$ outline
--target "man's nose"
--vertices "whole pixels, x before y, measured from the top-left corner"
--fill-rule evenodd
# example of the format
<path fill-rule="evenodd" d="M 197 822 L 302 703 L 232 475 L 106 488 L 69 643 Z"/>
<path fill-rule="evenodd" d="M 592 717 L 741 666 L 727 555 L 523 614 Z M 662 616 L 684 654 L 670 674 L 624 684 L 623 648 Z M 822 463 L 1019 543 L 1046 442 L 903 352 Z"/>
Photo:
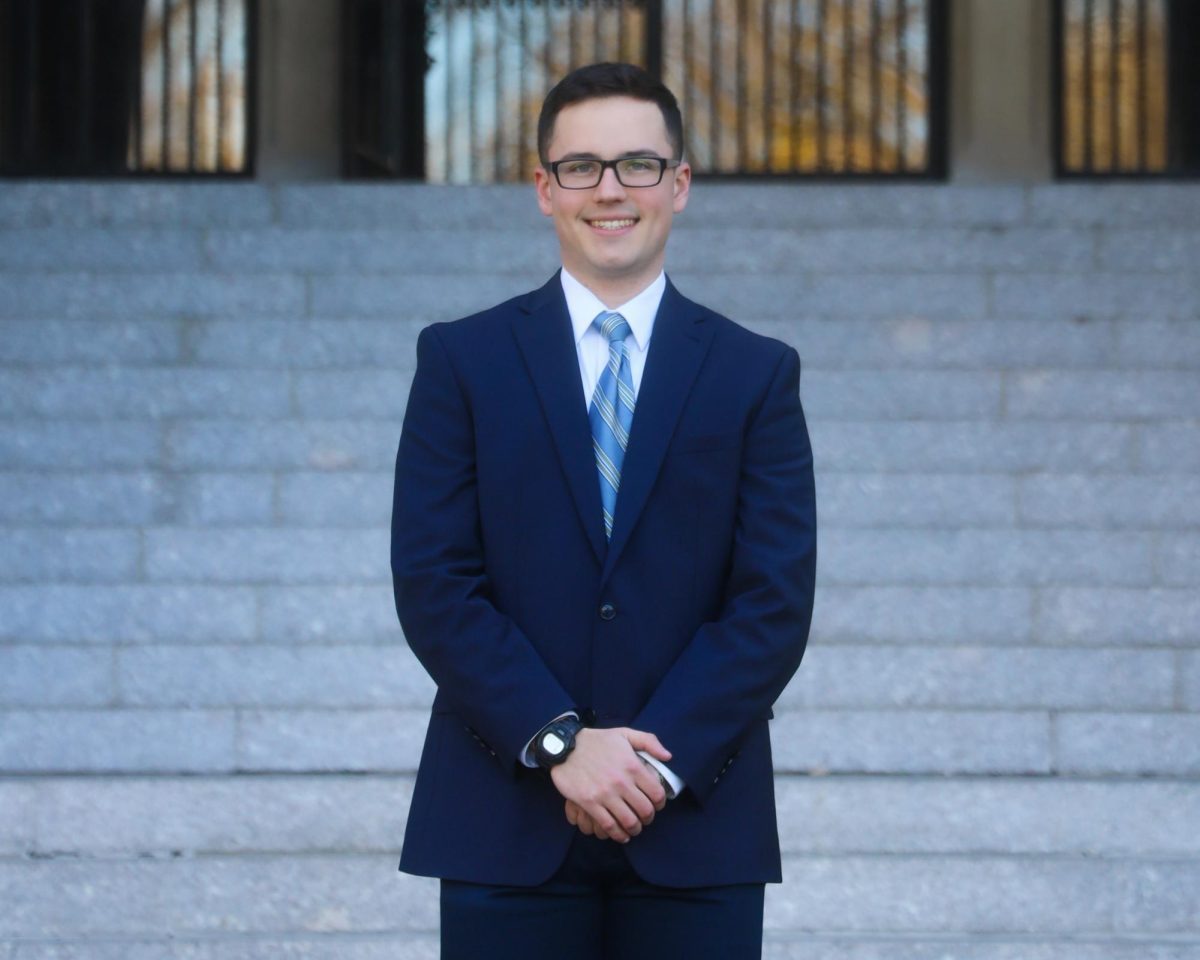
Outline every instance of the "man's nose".
<path fill-rule="evenodd" d="M 601 178 L 595 189 L 597 196 L 604 198 L 608 197 L 619 198 L 624 197 L 625 189 L 617 177 L 615 168 L 607 167 L 603 169 Z"/>

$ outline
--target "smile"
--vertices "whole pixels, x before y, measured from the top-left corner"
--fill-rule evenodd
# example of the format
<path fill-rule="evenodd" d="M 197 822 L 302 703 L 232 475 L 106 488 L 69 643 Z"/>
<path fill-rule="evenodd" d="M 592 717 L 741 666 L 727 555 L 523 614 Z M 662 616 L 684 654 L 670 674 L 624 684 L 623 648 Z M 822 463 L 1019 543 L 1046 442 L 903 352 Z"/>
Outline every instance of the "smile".
<path fill-rule="evenodd" d="M 589 225 L 600 230 L 608 230 L 615 231 L 631 227 L 636 224 L 637 220 L 630 218 L 624 219 L 594 220 L 588 220 Z"/>

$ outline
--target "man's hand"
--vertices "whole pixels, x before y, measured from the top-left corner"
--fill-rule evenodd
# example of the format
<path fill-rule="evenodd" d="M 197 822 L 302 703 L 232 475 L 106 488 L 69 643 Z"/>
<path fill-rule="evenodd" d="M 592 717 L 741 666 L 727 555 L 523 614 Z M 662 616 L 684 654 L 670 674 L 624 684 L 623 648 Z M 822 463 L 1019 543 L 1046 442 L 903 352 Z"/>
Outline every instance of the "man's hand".
<path fill-rule="evenodd" d="M 551 776 L 556 787 L 567 802 L 567 818 L 584 832 L 625 843 L 653 821 L 655 812 L 665 807 L 666 795 L 655 771 L 634 752 L 641 749 L 666 763 L 672 756 L 653 734 L 626 728 L 605 729 L 585 728 L 577 733 L 575 749 L 565 762 L 551 768 Z"/>
<path fill-rule="evenodd" d="M 565 817 L 570 824 L 577 827 L 581 833 L 590 836 L 594 835 L 601 839 L 609 839 L 606 833 L 597 827 L 591 817 L 577 804 L 571 800 L 565 800 Z M 657 777 L 659 772 L 651 768 Z M 641 758 L 643 763 L 648 763 L 645 758 Z M 666 799 L 670 799 L 669 793 Z M 662 785 L 661 776 L 659 781 Z"/>
<path fill-rule="evenodd" d="M 573 801 L 565 799 L 565 815 L 568 822 L 579 829 L 581 833 L 590 836 L 594 835 L 602 839 L 607 839 L 607 835 L 598 831 L 591 817 Z"/>

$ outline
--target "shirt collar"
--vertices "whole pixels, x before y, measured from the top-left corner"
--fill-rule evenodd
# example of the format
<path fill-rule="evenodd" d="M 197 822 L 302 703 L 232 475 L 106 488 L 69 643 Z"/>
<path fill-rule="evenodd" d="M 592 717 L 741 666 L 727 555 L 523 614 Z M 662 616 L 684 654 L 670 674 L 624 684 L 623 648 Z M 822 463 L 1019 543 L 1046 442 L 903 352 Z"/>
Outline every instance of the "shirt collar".
<path fill-rule="evenodd" d="M 613 309 L 624 317 L 628 324 L 638 349 L 644 351 L 649 341 L 654 323 L 666 286 L 665 272 L 660 271 L 659 275 L 645 288 L 629 300 Z M 598 314 L 610 310 L 595 294 L 567 271 L 565 267 L 560 272 L 561 282 L 566 299 L 575 339 L 578 344 Z"/>

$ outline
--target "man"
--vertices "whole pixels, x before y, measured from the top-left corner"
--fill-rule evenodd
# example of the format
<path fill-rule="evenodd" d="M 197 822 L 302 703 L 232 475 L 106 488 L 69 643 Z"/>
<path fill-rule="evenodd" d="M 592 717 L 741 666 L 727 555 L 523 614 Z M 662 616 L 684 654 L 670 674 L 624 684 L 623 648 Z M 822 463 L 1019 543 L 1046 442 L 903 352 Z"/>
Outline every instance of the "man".
<path fill-rule="evenodd" d="M 676 99 L 664 86 L 635 66 L 599 63 L 568 74 L 546 97 L 539 124 L 538 204 L 557 229 L 563 269 L 543 287 L 469 318 L 424 329 L 398 455 L 393 520 L 392 561 L 397 609 L 409 644 L 438 685 L 412 802 L 400 869 L 442 878 L 442 958 L 655 959 L 740 960 L 761 956 L 763 883 L 781 880 L 767 719 L 772 705 L 801 661 L 811 617 L 815 567 L 815 511 L 811 453 L 799 397 L 797 353 L 688 300 L 663 275 L 671 218 L 687 204 L 691 178 Z"/>

